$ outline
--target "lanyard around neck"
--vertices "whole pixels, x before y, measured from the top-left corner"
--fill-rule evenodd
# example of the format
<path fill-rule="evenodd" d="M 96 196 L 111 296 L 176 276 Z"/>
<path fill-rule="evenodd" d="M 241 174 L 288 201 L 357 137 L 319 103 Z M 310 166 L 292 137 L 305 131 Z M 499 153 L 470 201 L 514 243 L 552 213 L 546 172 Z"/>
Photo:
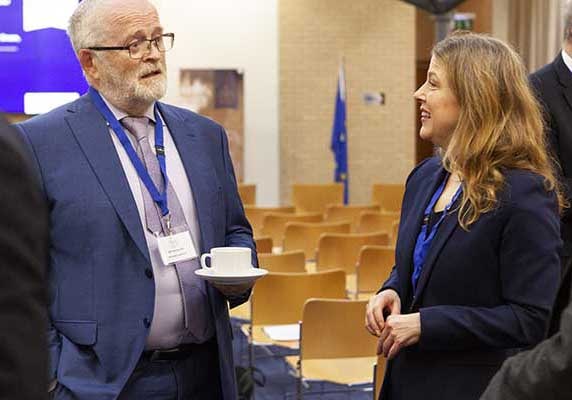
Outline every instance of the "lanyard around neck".
<path fill-rule="evenodd" d="M 116 135 L 129 158 L 139 177 L 145 186 L 152 198 L 160 208 L 163 216 L 166 216 L 169 212 L 167 201 L 167 189 L 168 183 L 166 167 L 166 159 L 164 145 L 164 135 L 162 122 L 156 104 L 154 108 L 154 116 L 156 121 L 155 128 L 155 148 L 157 158 L 163 179 L 163 188 L 162 192 L 158 189 L 138 155 L 121 124 L 109 108 L 97 90 L 90 86 L 89 94 L 96 108 L 104 118 L 113 131 Z"/>

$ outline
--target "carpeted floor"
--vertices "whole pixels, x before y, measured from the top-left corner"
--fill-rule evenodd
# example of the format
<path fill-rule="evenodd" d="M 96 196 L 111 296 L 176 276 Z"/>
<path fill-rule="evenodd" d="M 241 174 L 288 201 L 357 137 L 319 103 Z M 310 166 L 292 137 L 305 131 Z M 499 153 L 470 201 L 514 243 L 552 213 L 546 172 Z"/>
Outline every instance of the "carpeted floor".
<path fill-rule="evenodd" d="M 297 379 L 295 377 L 295 373 L 285 361 L 284 356 L 297 354 L 298 351 L 279 346 L 255 346 L 254 350 L 255 358 L 254 366 L 260 371 L 255 373 L 255 377 L 262 377 L 265 382 L 264 386 L 255 386 L 255 400 L 296 400 Z M 312 382 L 303 391 L 303 398 L 311 400 L 323 399 L 328 400 L 373 400 L 372 385 L 363 385 L 350 389 L 345 385 L 340 385 L 330 382 Z M 233 342 L 235 361 L 238 366 L 248 367 L 248 342 L 247 338 L 240 329 L 240 321 L 232 319 L 234 338 Z"/>

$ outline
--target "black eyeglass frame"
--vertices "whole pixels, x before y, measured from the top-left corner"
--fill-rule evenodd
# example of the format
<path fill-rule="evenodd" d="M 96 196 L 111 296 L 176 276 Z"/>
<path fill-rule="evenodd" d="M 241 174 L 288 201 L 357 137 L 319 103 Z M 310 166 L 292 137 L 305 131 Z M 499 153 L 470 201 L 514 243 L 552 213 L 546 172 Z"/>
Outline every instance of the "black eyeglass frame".
<path fill-rule="evenodd" d="M 93 46 L 85 48 L 89 50 L 100 51 L 109 51 L 126 50 L 129 52 L 129 56 L 134 59 L 140 59 L 145 56 L 134 58 L 131 54 L 131 46 L 143 43 L 148 41 L 147 50 L 148 53 L 151 49 L 152 43 L 154 43 L 156 48 L 160 52 L 165 52 L 171 49 L 174 45 L 175 33 L 166 33 L 151 39 L 139 39 L 132 42 L 128 45 L 124 46 Z M 164 38 L 171 38 L 171 46 L 162 51 L 159 47 L 158 41 Z"/>

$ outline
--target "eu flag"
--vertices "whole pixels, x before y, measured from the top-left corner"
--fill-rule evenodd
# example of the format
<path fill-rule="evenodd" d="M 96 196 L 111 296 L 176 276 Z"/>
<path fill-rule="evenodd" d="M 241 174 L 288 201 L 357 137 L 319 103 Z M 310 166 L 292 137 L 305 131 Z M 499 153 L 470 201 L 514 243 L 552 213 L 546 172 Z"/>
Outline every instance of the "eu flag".
<path fill-rule="evenodd" d="M 335 168 L 334 181 L 344 183 L 344 204 L 348 204 L 348 172 L 347 149 L 346 111 L 346 97 L 344 69 L 341 63 L 339 68 L 337 91 L 335 105 L 334 119 L 332 131 L 331 148 L 334 155 L 336 166 Z"/>

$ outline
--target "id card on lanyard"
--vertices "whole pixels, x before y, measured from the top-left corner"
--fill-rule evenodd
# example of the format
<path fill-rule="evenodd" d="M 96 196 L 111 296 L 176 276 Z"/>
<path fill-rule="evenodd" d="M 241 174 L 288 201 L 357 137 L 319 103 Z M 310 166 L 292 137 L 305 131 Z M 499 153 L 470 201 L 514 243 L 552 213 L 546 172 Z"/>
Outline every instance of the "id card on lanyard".
<path fill-rule="evenodd" d="M 168 180 L 166 166 L 166 156 L 164 146 L 164 136 L 162 120 L 159 114 L 157 106 L 154 107 L 155 125 L 155 149 L 158 162 L 163 179 L 163 187 L 161 192 L 156 186 L 128 137 L 121 124 L 109 108 L 97 90 L 90 86 L 89 94 L 96 108 L 104 118 L 115 134 L 125 151 L 130 161 L 151 197 L 161 211 L 162 218 L 166 221 L 167 230 L 164 237 L 157 236 L 159 251 L 163 263 L 167 265 L 191 259 L 197 256 L 189 231 L 173 234 L 170 224 L 170 217 L 167 199 Z"/>
<path fill-rule="evenodd" d="M 462 191 L 462 185 L 460 185 L 449 203 L 445 208 L 442 214 L 437 221 L 431 228 L 429 232 L 427 230 L 429 217 L 434 207 L 444 190 L 446 184 L 450 175 L 447 175 L 439 187 L 434 194 L 424 212 L 422 226 L 416 241 L 413 257 L 414 268 L 411 280 L 413 291 L 415 294 L 418 280 L 421 275 L 427 254 L 438 229 Z"/>

